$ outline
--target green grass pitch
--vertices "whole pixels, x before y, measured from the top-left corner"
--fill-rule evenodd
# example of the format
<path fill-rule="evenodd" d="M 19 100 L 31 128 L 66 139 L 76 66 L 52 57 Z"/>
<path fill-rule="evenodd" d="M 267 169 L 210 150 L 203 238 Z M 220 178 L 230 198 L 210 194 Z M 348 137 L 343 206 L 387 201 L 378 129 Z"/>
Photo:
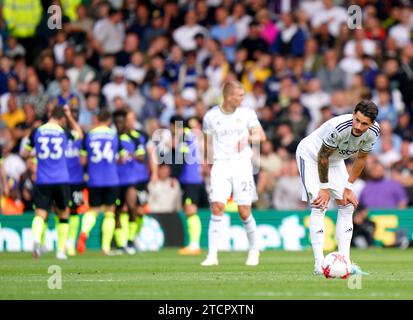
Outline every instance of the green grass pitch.
<path fill-rule="evenodd" d="M 187 257 L 179 256 L 176 249 L 166 249 L 159 252 L 151 252 L 139 253 L 133 256 L 103 256 L 98 252 L 88 252 L 65 261 L 57 261 L 52 252 L 35 261 L 29 253 L 0 253 L 0 299 L 132 299 L 149 300 L 176 299 L 180 300 L 221 299 L 238 300 L 260 299 L 413 299 L 413 250 L 385 249 L 352 250 L 352 257 L 369 275 L 353 281 L 353 289 L 349 288 L 347 280 L 331 279 L 312 275 L 312 254 L 310 250 L 299 252 L 266 251 L 261 254 L 261 264 L 257 267 L 245 267 L 246 252 L 220 252 L 220 265 L 215 267 L 201 267 L 199 264 L 205 256 Z M 62 289 L 48 289 L 48 280 L 52 275 L 47 272 L 50 265 L 60 265 L 62 278 Z"/>

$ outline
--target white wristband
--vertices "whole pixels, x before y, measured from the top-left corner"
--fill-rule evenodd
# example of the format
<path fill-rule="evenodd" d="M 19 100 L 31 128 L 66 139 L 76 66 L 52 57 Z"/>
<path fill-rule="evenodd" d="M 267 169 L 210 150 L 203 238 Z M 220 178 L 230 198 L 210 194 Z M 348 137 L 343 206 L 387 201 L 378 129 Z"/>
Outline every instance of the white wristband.
<path fill-rule="evenodd" d="M 330 189 L 330 186 L 328 182 L 326 183 L 320 183 L 320 189 Z"/>
<path fill-rule="evenodd" d="M 352 183 L 348 181 L 347 181 L 345 186 L 346 187 L 344 188 L 352 191 L 353 189 L 353 183 Z"/>

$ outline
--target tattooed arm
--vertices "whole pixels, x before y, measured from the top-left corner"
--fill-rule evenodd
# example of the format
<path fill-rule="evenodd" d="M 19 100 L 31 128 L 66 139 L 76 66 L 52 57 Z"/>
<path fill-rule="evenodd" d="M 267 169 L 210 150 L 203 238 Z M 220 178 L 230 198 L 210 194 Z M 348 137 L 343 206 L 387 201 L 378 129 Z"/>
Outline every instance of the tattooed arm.
<path fill-rule="evenodd" d="M 323 211 L 327 207 L 330 197 L 330 191 L 327 185 L 328 183 L 329 158 L 335 150 L 334 148 L 331 148 L 324 144 L 323 143 L 318 154 L 318 161 L 317 159 L 318 167 L 318 171 L 321 187 L 317 198 L 313 201 L 313 205 L 322 209 Z"/>
<path fill-rule="evenodd" d="M 330 155 L 336 150 L 334 149 L 329 147 L 324 144 L 323 143 L 318 154 L 318 159 L 317 164 L 318 162 L 318 168 L 319 178 L 321 183 L 328 183 L 328 179 L 329 159 Z"/>

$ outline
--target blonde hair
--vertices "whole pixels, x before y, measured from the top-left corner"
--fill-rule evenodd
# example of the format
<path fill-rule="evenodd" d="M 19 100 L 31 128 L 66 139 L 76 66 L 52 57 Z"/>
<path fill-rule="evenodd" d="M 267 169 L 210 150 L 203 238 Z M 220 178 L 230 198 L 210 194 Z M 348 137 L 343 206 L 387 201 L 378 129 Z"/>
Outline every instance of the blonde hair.
<path fill-rule="evenodd" d="M 240 89 L 245 90 L 241 82 L 240 82 L 236 80 L 233 80 L 226 82 L 223 87 L 223 96 L 226 97 L 233 92 L 234 89 Z"/>

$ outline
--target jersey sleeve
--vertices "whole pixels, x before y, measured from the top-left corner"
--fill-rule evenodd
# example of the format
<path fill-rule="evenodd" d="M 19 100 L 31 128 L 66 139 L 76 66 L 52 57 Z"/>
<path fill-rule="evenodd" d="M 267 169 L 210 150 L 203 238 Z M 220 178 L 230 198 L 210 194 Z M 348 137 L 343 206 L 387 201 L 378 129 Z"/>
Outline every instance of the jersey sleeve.
<path fill-rule="evenodd" d="M 373 149 L 374 146 L 378 139 L 379 135 L 380 134 L 372 133 L 368 135 L 366 140 L 360 145 L 359 150 L 365 153 L 370 153 Z"/>
<path fill-rule="evenodd" d="M 248 129 L 256 128 L 257 127 L 261 127 L 261 125 L 258 119 L 256 112 L 254 110 L 250 110 L 250 112 L 248 114 L 248 120 L 247 125 Z"/>
<path fill-rule="evenodd" d="M 341 136 L 340 135 L 340 134 L 335 127 L 329 126 L 324 132 L 322 136 L 322 138 L 323 144 L 330 148 L 337 149 L 340 141 Z"/>

